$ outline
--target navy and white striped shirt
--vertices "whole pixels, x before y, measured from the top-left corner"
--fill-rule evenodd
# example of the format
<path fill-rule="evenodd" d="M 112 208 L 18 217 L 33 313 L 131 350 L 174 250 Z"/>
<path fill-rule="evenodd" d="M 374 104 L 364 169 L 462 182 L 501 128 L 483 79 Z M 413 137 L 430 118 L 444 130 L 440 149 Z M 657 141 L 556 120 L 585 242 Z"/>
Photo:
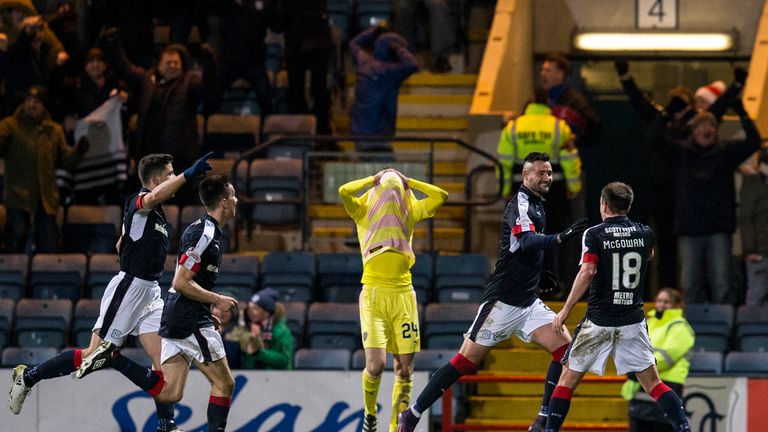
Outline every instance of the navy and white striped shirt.
<path fill-rule="evenodd" d="M 216 220 L 209 215 L 195 222 L 186 229 L 180 241 L 178 266 L 182 266 L 195 273 L 193 280 L 203 288 L 211 291 L 217 279 L 222 256 L 222 252 L 220 248 L 221 230 Z M 171 289 L 166 298 L 159 331 L 160 336 L 168 338 L 182 339 L 187 337 L 200 328 L 213 326 L 210 304 L 199 302 L 186 297 Z"/>
<path fill-rule="evenodd" d="M 543 266 L 544 250 L 557 247 L 557 235 L 545 235 L 546 217 L 543 198 L 539 197 L 522 185 L 518 192 L 507 205 L 501 224 L 499 256 L 492 275 L 484 291 L 482 302 L 491 301 L 499 301 L 513 306 L 526 307 L 532 304 L 536 298 L 535 290 L 538 285 Z"/>

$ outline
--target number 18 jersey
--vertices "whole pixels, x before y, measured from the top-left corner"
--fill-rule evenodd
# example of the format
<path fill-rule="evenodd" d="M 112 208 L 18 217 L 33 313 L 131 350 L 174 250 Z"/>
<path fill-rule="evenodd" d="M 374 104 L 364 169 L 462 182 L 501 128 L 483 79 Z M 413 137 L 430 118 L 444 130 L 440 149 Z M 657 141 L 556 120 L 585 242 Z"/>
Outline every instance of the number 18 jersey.
<path fill-rule="evenodd" d="M 600 224 L 592 227 L 584 232 L 582 242 L 583 249 L 581 263 L 595 262 L 598 268 L 589 288 L 587 318 L 598 326 L 617 327 L 641 322 L 644 318 L 642 292 L 644 288 L 653 249 L 654 237 L 653 231 L 648 226 L 634 222 L 625 216 L 608 217 Z"/>

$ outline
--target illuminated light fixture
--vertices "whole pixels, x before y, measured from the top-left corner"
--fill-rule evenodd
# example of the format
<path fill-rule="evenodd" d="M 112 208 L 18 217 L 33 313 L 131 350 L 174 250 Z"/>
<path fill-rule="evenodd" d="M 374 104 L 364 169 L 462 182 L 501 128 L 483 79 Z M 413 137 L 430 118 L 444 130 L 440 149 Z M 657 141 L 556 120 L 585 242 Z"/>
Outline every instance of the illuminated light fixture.
<path fill-rule="evenodd" d="M 647 33 L 643 32 L 635 33 L 604 33 L 592 32 L 576 34 L 574 41 L 576 48 L 586 51 L 693 51 L 697 52 L 706 51 L 725 51 L 733 48 L 733 37 L 726 33 Z"/>

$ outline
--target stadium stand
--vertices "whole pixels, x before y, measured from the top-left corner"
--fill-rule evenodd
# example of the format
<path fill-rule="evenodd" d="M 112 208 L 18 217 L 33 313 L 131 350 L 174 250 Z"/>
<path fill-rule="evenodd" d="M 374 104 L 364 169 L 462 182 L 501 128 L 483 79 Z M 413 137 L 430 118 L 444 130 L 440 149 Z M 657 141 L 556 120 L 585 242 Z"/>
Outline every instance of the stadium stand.
<path fill-rule="evenodd" d="M 51 358 L 57 354 L 57 349 L 49 347 L 10 347 L 4 349 L 2 353 L 2 367 L 14 367 L 20 364 L 25 364 L 29 366 L 35 366 Z"/>
<path fill-rule="evenodd" d="M 444 304 L 432 303 L 427 305 L 425 314 L 422 319 L 422 345 L 430 349 L 455 349 L 460 346 L 463 340 L 463 333 L 467 331 L 474 318 L 477 313 L 477 305 L 473 304 L 454 304 L 450 303 Z"/>
<path fill-rule="evenodd" d="M 768 374 L 768 353 L 762 352 L 743 352 L 733 351 L 726 354 L 724 365 L 724 372 L 728 374 L 751 375 Z"/>
<path fill-rule="evenodd" d="M 365 366 L 365 349 L 358 349 L 353 353 L 352 358 L 352 370 L 362 370 Z M 392 370 L 394 366 L 394 358 L 391 353 L 387 352 L 386 355 L 385 371 L 388 370 Z"/>
<path fill-rule="evenodd" d="M 110 281 L 120 272 L 119 256 L 114 254 L 94 254 L 89 258 L 88 271 L 85 281 L 85 288 L 86 296 L 90 298 L 94 298 L 98 299 L 102 297 L 105 290 Z"/>
<path fill-rule="evenodd" d="M 464 254 L 453 256 L 437 256 L 435 268 L 435 289 L 438 302 L 470 302 L 475 303 L 479 302 L 489 274 L 489 261 L 487 256 L 478 254 Z"/>
<path fill-rule="evenodd" d="M 144 367 L 151 368 L 152 366 L 152 360 L 149 355 L 145 352 L 143 348 L 123 348 L 120 350 L 120 354 Z"/>
<path fill-rule="evenodd" d="M 390 0 L 361 0 L 356 3 L 355 18 L 355 22 L 358 30 L 363 30 L 376 25 L 382 21 L 387 21 L 391 22 L 392 12 L 392 6 Z"/>
<path fill-rule="evenodd" d="M 81 285 L 87 268 L 87 257 L 83 254 L 38 254 L 32 257 L 30 281 L 31 294 L 33 298 L 44 299 L 68 299 L 74 302 L 79 298 Z"/>
<path fill-rule="evenodd" d="M 71 301 L 66 299 L 53 300 L 43 299 L 22 299 L 17 303 L 15 313 L 14 334 L 18 347 L 46 347 L 59 348 L 67 344 L 73 306 Z"/>
<path fill-rule="evenodd" d="M 242 153 L 255 147 L 259 142 L 259 137 L 261 122 L 259 115 L 247 115 L 213 114 L 207 118 L 206 131 L 204 137 L 204 145 L 208 151 L 213 151 L 216 158 L 227 158 L 238 157 Z"/>
<path fill-rule="evenodd" d="M 318 263 L 317 284 L 318 290 L 324 301 L 331 302 L 341 302 L 348 303 L 357 302 L 361 286 L 360 283 L 363 267 L 361 258 L 359 254 L 352 254 L 330 253 L 328 254 L 322 254 L 318 256 Z"/>
<path fill-rule="evenodd" d="M 350 352 L 345 349 L 308 349 L 304 348 L 296 351 L 294 358 L 294 368 L 298 370 L 310 369 L 319 370 L 349 370 L 350 362 Z"/>
<path fill-rule="evenodd" d="M 118 206 L 77 205 L 73 205 L 68 207 L 65 213 L 65 222 L 62 226 L 63 251 L 75 253 L 107 253 L 114 252 L 116 241 L 122 225 L 122 209 Z"/>
<path fill-rule="evenodd" d="M 434 262 L 431 255 L 425 254 L 420 254 L 416 256 L 416 261 L 411 269 L 412 279 L 412 284 L 416 294 L 417 302 L 420 304 L 425 304 L 431 301 L 432 293 Z"/>
<path fill-rule="evenodd" d="M 317 122 L 315 117 L 311 115 L 291 114 L 274 114 L 266 117 L 262 132 L 264 141 L 281 136 L 315 135 Z M 303 159 L 306 150 L 313 148 L 313 142 L 304 140 L 294 139 L 284 139 L 278 143 L 267 148 L 266 158 L 271 159 Z"/>
<path fill-rule="evenodd" d="M 723 369 L 723 354 L 719 352 L 713 352 L 698 351 L 694 352 L 690 361 L 690 367 L 689 372 L 692 374 L 702 375 L 707 374 L 721 374 Z"/>
<path fill-rule="evenodd" d="M 431 349 L 423 350 L 415 354 L 414 359 L 414 370 L 419 371 L 435 371 L 449 362 L 456 354 L 456 350 L 454 349 L 437 350 Z"/>
<path fill-rule="evenodd" d="M 286 324 L 291 331 L 294 338 L 294 347 L 303 347 L 304 331 L 307 313 L 307 307 L 305 303 L 299 302 L 285 302 L 284 304 L 286 311 Z"/>
<path fill-rule="evenodd" d="M 249 300 L 255 289 L 257 287 L 259 262 L 258 257 L 254 255 L 228 254 L 224 254 L 222 258 L 217 281 L 214 290 L 218 292 L 228 291 L 234 297 L 239 300 Z"/>
<path fill-rule="evenodd" d="M 178 246 L 178 239 L 181 233 L 179 230 L 180 213 L 180 209 L 177 205 L 171 204 L 163 204 L 162 206 L 166 219 L 167 224 L 166 229 L 168 233 L 169 243 L 169 253 L 176 253 Z"/>
<path fill-rule="evenodd" d="M 354 304 L 328 303 L 315 303 L 309 306 L 307 327 L 308 343 L 310 348 L 338 348 L 353 351 L 361 346 L 361 342 L 358 305 Z"/>
<path fill-rule="evenodd" d="M 696 338 L 694 350 L 714 351 L 723 352 L 728 351 L 730 347 L 730 339 L 733 327 L 734 311 L 733 306 L 725 304 L 687 304 L 685 311 L 685 316 L 693 328 L 696 334 Z"/>
<path fill-rule="evenodd" d="M 745 305 L 738 308 L 735 321 L 737 344 L 740 351 L 768 351 L 768 306 L 747 306 Z"/>
<path fill-rule="evenodd" d="M 101 299 L 81 299 L 76 303 L 72 326 L 72 338 L 75 346 L 81 347 L 85 347 L 89 346 L 93 327 L 99 315 Z"/>
<path fill-rule="evenodd" d="M 0 256 L 0 298 L 9 299 L 16 301 L 23 297 L 25 293 L 27 282 L 27 272 L 29 264 L 29 257 L 24 254 L 4 254 Z"/>
<path fill-rule="evenodd" d="M 264 202 L 255 204 L 250 210 L 252 224 L 295 224 L 299 222 L 300 212 L 300 205 L 298 201 L 303 197 L 302 166 L 302 161 L 297 159 L 265 160 L 257 159 L 252 161 L 250 168 L 251 172 L 250 177 L 249 195 L 253 198 Z M 280 204 L 281 201 L 286 201 L 292 203 Z"/>
<path fill-rule="evenodd" d="M 273 252 L 266 255 L 263 260 L 261 282 L 261 288 L 271 287 L 278 290 L 281 294 L 281 300 L 288 302 L 308 302 L 315 299 L 314 292 L 316 269 L 315 256 L 302 252 Z"/>
<path fill-rule="evenodd" d="M 10 299 L 0 299 L 0 350 L 9 345 L 10 339 L 10 332 L 13 325 L 13 319 L 14 301 Z"/>

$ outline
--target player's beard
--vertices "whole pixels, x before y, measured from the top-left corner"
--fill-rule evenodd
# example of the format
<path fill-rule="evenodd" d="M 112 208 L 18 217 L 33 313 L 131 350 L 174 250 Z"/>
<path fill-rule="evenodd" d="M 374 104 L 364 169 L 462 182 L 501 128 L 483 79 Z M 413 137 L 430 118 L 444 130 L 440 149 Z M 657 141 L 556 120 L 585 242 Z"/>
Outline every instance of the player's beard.
<path fill-rule="evenodd" d="M 541 195 L 544 195 L 548 193 L 552 183 L 551 181 L 543 181 L 535 183 L 536 187 L 535 187 L 534 191 Z"/>

